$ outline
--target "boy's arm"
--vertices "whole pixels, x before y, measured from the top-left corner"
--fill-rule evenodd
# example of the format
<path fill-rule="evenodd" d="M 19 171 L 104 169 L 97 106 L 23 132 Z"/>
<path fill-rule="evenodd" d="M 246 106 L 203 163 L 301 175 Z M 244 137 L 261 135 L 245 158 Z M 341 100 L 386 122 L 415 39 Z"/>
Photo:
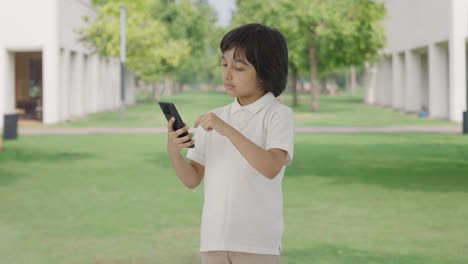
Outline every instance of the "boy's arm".
<path fill-rule="evenodd" d="M 185 148 L 194 144 L 193 133 L 189 133 L 188 135 L 179 138 L 179 136 L 185 132 L 188 132 L 188 127 L 186 126 L 174 132 L 173 125 L 176 119 L 171 118 L 168 123 L 168 136 L 167 149 L 174 169 L 178 177 L 184 184 L 186 186 L 192 189 L 198 186 L 202 180 L 204 176 L 204 166 L 196 162 L 192 161 L 186 161 L 181 154 L 181 150 Z"/>
<path fill-rule="evenodd" d="M 195 188 L 200 184 L 203 179 L 204 173 L 204 166 L 194 161 L 186 161 L 180 152 L 169 153 L 170 158 L 174 169 L 178 177 L 184 184 L 186 186 L 191 189 Z"/>
<path fill-rule="evenodd" d="M 226 131 L 226 136 L 232 143 L 241 154 L 248 162 L 251 166 L 261 173 L 266 177 L 270 179 L 274 179 L 278 174 L 280 172 L 286 161 L 287 153 L 285 150 L 272 148 L 272 149 L 266 150 L 260 147 L 251 141 L 234 128 L 230 126 Z"/>
<path fill-rule="evenodd" d="M 233 127 L 226 123 L 213 113 L 208 113 L 197 120 L 195 126 L 201 125 L 205 130 L 210 131 L 215 130 L 222 135 L 227 137 L 241 154 L 246 159 L 250 165 L 266 177 L 272 179 L 276 177 L 286 163 L 287 153 L 285 150 L 274 148 L 266 150 L 256 144 L 243 135 Z"/>

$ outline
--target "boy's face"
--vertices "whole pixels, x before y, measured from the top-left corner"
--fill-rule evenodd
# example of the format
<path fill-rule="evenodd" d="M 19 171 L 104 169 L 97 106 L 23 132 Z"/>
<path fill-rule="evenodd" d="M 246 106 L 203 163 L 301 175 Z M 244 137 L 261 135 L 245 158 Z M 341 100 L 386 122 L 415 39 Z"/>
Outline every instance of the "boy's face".
<path fill-rule="evenodd" d="M 222 74 L 225 90 L 229 96 L 236 97 L 241 105 L 246 105 L 254 102 L 265 94 L 261 86 L 261 83 L 257 77 L 256 71 L 253 65 L 249 63 L 241 49 L 237 51 L 237 57 L 234 57 L 234 48 L 224 52 L 222 56 L 222 63 L 223 69 Z"/>

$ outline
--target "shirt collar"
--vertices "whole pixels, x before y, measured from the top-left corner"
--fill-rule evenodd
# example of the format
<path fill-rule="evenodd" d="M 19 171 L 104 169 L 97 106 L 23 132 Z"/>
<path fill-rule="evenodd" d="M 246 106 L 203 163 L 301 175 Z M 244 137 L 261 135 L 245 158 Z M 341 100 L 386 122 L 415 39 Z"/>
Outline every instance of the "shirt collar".
<path fill-rule="evenodd" d="M 275 100 L 275 96 L 270 92 L 268 92 L 260 98 L 254 102 L 250 104 L 244 106 L 240 105 L 236 97 L 234 101 L 231 105 L 231 114 L 236 112 L 242 109 L 248 110 L 250 112 L 254 114 L 258 113 L 261 110 L 267 105 L 274 100 Z"/>

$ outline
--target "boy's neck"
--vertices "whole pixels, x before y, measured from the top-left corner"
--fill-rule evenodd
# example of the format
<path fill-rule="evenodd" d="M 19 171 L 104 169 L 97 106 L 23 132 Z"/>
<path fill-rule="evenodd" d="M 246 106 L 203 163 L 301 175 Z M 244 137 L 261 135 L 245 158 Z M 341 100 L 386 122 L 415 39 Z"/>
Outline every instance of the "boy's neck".
<path fill-rule="evenodd" d="M 248 105 L 253 103 L 265 95 L 268 92 L 265 92 L 261 91 L 261 92 L 254 95 L 253 95 L 246 97 L 238 97 L 236 98 L 239 104 L 242 106 Z"/>

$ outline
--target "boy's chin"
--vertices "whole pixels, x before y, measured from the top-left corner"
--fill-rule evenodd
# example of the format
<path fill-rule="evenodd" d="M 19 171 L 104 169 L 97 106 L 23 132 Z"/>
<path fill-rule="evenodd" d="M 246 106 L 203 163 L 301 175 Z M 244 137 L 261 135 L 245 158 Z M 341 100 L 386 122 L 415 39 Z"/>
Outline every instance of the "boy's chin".
<path fill-rule="evenodd" d="M 237 93 L 233 92 L 235 91 L 229 90 L 225 90 L 226 94 L 231 97 L 238 97 Z"/>

